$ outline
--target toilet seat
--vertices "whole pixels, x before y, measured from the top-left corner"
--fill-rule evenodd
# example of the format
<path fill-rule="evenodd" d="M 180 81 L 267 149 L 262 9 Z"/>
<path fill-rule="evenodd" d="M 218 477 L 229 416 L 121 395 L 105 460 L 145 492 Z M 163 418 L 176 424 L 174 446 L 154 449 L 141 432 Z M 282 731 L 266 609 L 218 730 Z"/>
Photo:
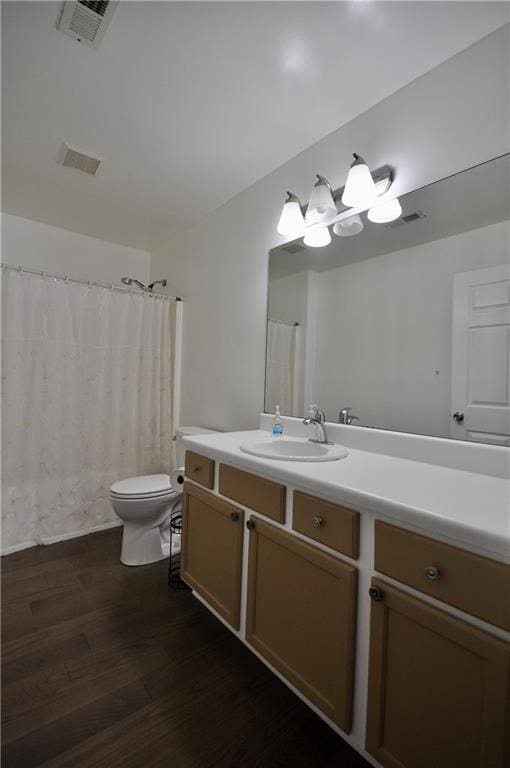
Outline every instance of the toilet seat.
<path fill-rule="evenodd" d="M 172 489 L 167 490 L 169 491 L 159 493 L 140 495 L 117 494 L 110 492 L 110 498 L 113 499 L 139 501 L 154 499 L 167 498 L 169 499 L 179 494 Z"/>
<path fill-rule="evenodd" d="M 115 497 L 120 498 L 153 498 L 173 492 L 170 482 L 170 476 L 167 474 L 154 474 L 134 477 L 115 482 L 110 487 L 110 494 Z"/>

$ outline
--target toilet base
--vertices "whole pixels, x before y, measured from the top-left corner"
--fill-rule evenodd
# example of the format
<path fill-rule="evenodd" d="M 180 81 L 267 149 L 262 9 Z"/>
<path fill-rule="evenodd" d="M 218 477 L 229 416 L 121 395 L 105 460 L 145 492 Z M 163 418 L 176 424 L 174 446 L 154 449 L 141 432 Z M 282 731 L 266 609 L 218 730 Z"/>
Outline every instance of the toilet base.
<path fill-rule="evenodd" d="M 128 523 L 124 523 L 124 527 L 120 560 L 124 565 L 131 566 L 147 565 L 168 558 L 170 553 L 170 544 L 169 540 L 162 536 L 159 527 L 147 529 L 143 529 L 138 526 Z"/>

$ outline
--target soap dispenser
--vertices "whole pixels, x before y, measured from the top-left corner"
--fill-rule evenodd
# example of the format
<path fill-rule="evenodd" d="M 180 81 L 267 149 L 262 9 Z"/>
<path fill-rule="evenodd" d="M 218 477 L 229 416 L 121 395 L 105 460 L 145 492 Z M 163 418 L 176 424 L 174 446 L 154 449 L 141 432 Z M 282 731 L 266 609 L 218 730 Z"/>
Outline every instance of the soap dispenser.
<path fill-rule="evenodd" d="M 273 419 L 272 434 L 273 437 L 277 436 L 281 436 L 283 433 L 283 423 L 281 419 L 280 406 L 276 404 L 275 411 Z"/>

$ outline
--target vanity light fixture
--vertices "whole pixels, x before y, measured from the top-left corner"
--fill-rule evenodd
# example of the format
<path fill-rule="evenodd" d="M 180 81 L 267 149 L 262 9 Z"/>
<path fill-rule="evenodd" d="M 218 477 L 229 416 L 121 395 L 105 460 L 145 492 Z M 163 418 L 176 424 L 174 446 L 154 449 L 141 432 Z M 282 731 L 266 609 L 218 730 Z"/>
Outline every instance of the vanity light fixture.
<path fill-rule="evenodd" d="M 383 197 L 391 187 L 394 178 L 393 169 L 387 165 L 382 166 L 371 172 L 363 158 L 354 152 L 354 157 L 345 186 L 334 190 L 328 180 L 318 173 L 305 214 L 298 198 L 295 194 L 288 192 L 280 217 L 277 228 L 278 233 L 293 240 L 305 235 L 304 244 L 313 247 L 321 247 L 329 244 L 332 239 L 327 227 L 333 226 L 334 234 L 342 237 L 356 235 L 365 228 L 359 213 L 372 209 L 369 219 L 373 221 L 391 221 L 399 216 L 400 212 L 395 213 L 398 201 L 384 201 Z M 389 216 L 388 205 L 392 211 L 392 218 L 372 218 L 372 212 L 374 217 Z M 380 200 L 385 202 L 385 208 L 377 204 Z"/>
<path fill-rule="evenodd" d="M 388 223 L 400 217 L 402 213 L 402 208 L 397 197 L 392 199 L 383 200 L 368 210 L 367 216 L 368 220 L 374 223 Z"/>
<path fill-rule="evenodd" d="M 331 243 L 331 236 L 328 227 L 317 225 L 308 227 L 303 241 L 306 246 L 313 247 L 323 247 Z"/>
<path fill-rule="evenodd" d="M 369 169 L 364 159 L 355 152 L 353 155 L 355 159 L 351 165 L 345 186 L 342 196 L 342 202 L 345 206 L 350 207 L 366 208 L 372 205 L 377 198 L 377 190 L 373 179 Z"/>
<path fill-rule="evenodd" d="M 317 173 L 317 180 L 312 190 L 306 213 L 306 224 L 313 224 L 330 219 L 338 213 L 335 201 L 333 195 L 333 191 L 330 182 L 324 177 Z"/>
<path fill-rule="evenodd" d="M 361 232 L 364 228 L 361 218 L 357 213 L 349 218 L 336 222 L 333 227 L 333 231 L 336 236 L 347 237 L 355 235 Z"/>
<path fill-rule="evenodd" d="M 288 191 L 287 194 L 288 196 L 284 203 L 277 228 L 278 233 L 290 237 L 294 239 L 303 235 L 304 231 L 304 220 L 299 199 L 296 195 Z"/>

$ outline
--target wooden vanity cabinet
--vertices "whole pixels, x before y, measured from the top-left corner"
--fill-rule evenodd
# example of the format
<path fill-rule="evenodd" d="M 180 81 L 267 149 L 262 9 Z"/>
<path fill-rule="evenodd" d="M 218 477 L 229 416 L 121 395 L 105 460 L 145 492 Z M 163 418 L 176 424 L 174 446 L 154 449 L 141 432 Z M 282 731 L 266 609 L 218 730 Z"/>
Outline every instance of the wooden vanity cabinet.
<path fill-rule="evenodd" d="M 181 553 L 181 577 L 222 616 L 235 630 L 240 628 L 240 604 L 241 596 L 244 511 L 189 483 L 185 483 L 183 490 L 183 523 Z"/>
<path fill-rule="evenodd" d="M 248 523 L 250 530 L 246 631 L 246 641 L 326 715 L 346 732 L 351 730 L 357 581 L 357 572 L 355 568 L 284 531 L 252 517 Z"/>
<path fill-rule="evenodd" d="M 214 461 L 197 453 L 187 450 L 185 454 L 185 476 L 190 479 L 206 488 L 211 489 L 214 487 Z"/>
<path fill-rule="evenodd" d="M 386 768 L 508 768 L 509 754 L 508 748 L 510 649 L 506 643 L 377 579 L 372 580 L 372 591 L 369 682 L 366 749 Z"/>
<path fill-rule="evenodd" d="M 359 557 L 359 513 L 300 491 L 293 491 L 293 529 L 304 535 L 344 554 L 354 559 Z"/>
<path fill-rule="evenodd" d="M 285 486 L 254 474 L 222 463 L 219 468 L 219 493 L 279 523 L 285 523 L 286 490 Z"/>
<path fill-rule="evenodd" d="M 376 520 L 375 525 L 375 549 L 374 564 L 376 570 L 489 623 L 510 631 L 510 566 L 419 534 Z"/>

